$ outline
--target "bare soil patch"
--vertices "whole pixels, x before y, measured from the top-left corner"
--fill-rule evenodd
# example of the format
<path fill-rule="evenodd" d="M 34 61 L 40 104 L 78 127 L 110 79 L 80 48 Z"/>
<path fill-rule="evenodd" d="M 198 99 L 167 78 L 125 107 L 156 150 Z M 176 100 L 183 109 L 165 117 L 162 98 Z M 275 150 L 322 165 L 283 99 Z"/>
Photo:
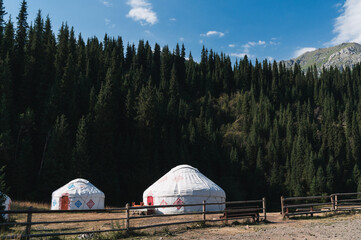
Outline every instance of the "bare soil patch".
<path fill-rule="evenodd" d="M 312 240 L 316 239 L 320 240 L 333 239 L 360 239 L 361 233 L 361 215 L 338 215 L 324 218 L 294 219 L 290 219 L 282 220 L 282 219 L 279 213 L 270 213 L 270 219 L 272 222 L 268 224 L 246 225 L 241 225 L 221 227 L 217 227 L 198 229 L 176 233 L 172 237 L 172 239 L 202 239 L 206 240 L 225 239 L 242 239 L 240 240 L 252 239 L 267 240 L 272 239 L 287 240 L 291 239 L 298 240 Z M 159 239 L 159 237 L 150 237 L 147 239 Z"/>

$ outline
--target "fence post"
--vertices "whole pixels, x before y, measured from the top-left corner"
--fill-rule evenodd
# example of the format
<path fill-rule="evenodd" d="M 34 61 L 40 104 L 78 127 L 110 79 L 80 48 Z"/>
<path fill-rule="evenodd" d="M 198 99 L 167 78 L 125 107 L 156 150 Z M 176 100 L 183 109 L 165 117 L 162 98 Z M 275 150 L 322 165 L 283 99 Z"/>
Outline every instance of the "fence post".
<path fill-rule="evenodd" d="M 333 210 L 335 210 L 335 206 L 334 195 L 330 195 L 332 206 L 331 210 L 335 211 Z"/>
<path fill-rule="evenodd" d="M 31 229 L 32 213 L 32 207 L 29 207 L 29 211 L 27 217 L 27 223 L 25 233 L 26 236 L 25 237 L 26 240 L 29 240 L 30 239 Z"/>
<path fill-rule="evenodd" d="M 334 198 L 335 206 L 335 210 L 337 210 L 338 206 L 338 197 L 339 196 L 335 195 L 334 196 L 335 200 Z"/>
<path fill-rule="evenodd" d="M 127 203 L 126 206 L 126 230 L 129 231 L 130 227 L 130 223 L 129 225 L 130 221 L 129 216 L 130 216 L 129 211 L 129 203 Z"/>
<path fill-rule="evenodd" d="M 285 216 L 284 207 L 284 198 L 285 197 L 281 196 L 281 213 L 284 219 Z"/>
<path fill-rule="evenodd" d="M 264 196 L 262 199 L 263 213 L 264 217 L 264 221 L 266 221 L 266 199 Z"/>
<path fill-rule="evenodd" d="M 203 200 L 203 215 L 202 213 L 203 217 L 203 221 L 205 224 L 206 220 L 206 202 L 207 201 Z"/>

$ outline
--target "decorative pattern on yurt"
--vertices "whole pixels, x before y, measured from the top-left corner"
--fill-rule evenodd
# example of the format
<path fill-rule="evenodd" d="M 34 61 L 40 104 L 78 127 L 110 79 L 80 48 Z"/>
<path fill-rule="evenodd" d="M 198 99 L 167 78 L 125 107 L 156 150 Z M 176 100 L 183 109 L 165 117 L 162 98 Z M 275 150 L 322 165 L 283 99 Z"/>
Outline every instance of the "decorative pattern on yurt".
<path fill-rule="evenodd" d="M 178 205 L 203 203 L 204 199 L 208 203 L 222 203 L 226 201 L 226 195 L 223 189 L 222 189 L 216 184 L 205 176 L 197 169 L 188 165 L 179 165 L 171 170 L 147 189 L 143 194 L 143 200 L 146 205 Z M 169 214 L 191 212 L 202 212 L 202 205 L 198 206 L 179 207 L 156 208 L 156 213 Z M 210 205 L 206 206 L 206 211 L 222 211 L 225 207 L 223 203 L 219 205 Z"/>
<path fill-rule="evenodd" d="M 104 209 L 104 203 L 105 197 L 104 193 L 97 188 L 88 181 L 84 179 L 79 178 L 70 182 L 52 193 L 52 197 L 51 210 L 76 210 L 99 209 Z"/>

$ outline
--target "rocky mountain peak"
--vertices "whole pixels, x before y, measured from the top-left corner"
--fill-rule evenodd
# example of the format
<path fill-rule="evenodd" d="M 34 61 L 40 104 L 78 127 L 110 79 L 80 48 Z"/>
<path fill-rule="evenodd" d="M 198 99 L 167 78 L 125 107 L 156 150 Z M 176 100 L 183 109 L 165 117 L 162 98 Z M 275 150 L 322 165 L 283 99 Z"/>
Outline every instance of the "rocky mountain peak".
<path fill-rule="evenodd" d="M 327 69 L 331 67 L 336 67 L 340 70 L 344 70 L 347 66 L 351 68 L 361 61 L 361 45 L 357 43 L 343 43 L 333 47 L 317 49 L 316 51 L 307 52 L 296 58 L 286 61 L 281 61 L 288 67 L 293 67 L 296 62 L 301 66 L 302 70 L 307 70 L 308 67 L 316 65 L 318 71 L 321 71 L 324 66 Z"/>

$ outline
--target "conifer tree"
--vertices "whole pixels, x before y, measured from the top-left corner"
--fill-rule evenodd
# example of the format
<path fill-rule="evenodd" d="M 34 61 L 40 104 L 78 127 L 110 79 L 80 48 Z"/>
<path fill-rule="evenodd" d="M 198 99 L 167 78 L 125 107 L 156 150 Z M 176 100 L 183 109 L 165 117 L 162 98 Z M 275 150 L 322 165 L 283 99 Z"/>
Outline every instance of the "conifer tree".
<path fill-rule="evenodd" d="M 4 31 L 5 25 L 5 16 L 7 13 L 4 6 L 3 0 L 0 0 L 0 56 L 3 56 L 3 49 L 4 51 L 3 44 Z"/>
<path fill-rule="evenodd" d="M 26 87 L 23 82 L 23 76 L 25 68 L 25 58 L 26 60 L 25 52 L 25 48 L 27 41 L 27 32 L 28 28 L 27 17 L 28 16 L 27 9 L 27 4 L 26 0 L 23 0 L 21 4 L 20 10 L 17 19 L 17 27 L 15 41 L 14 65 L 12 66 L 13 86 L 14 87 L 13 92 L 15 102 L 14 104 L 18 112 L 24 111 L 26 107 L 25 105 L 26 103 L 23 97 L 24 95 L 23 91 Z"/>
<path fill-rule="evenodd" d="M 8 188 L 5 181 L 5 172 L 6 166 L 1 163 L 0 164 L 0 200 L 0 210 L 5 210 L 5 208 L 6 194 L 7 194 L 9 189 Z M 7 220 L 4 218 L 4 214 L 2 214 L 0 218 L 0 222 L 4 222 Z"/>
<path fill-rule="evenodd" d="M 90 159 L 89 142 L 88 121 L 84 116 L 80 119 L 77 130 L 75 143 L 74 147 L 72 151 L 72 170 L 73 178 L 86 178 L 90 177 Z"/>
<path fill-rule="evenodd" d="M 71 180 L 69 175 L 67 173 L 67 169 L 70 169 L 71 158 L 68 156 L 71 156 L 71 145 L 69 133 L 69 125 L 65 116 L 62 114 L 57 117 L 55 122 L 51 131 L 49 143 L 45 153 L 45 157 L 41 173 L 41 180 L 40 185 L 43 191 L 39 192 L 44 196 L 48 191 L 48 193 L 61 186 L 66 182 Z M 49 178 L 54 178 L 53 181 L 49 181 Z M 54 176 L 58 176 L 55 179 Z"/>

